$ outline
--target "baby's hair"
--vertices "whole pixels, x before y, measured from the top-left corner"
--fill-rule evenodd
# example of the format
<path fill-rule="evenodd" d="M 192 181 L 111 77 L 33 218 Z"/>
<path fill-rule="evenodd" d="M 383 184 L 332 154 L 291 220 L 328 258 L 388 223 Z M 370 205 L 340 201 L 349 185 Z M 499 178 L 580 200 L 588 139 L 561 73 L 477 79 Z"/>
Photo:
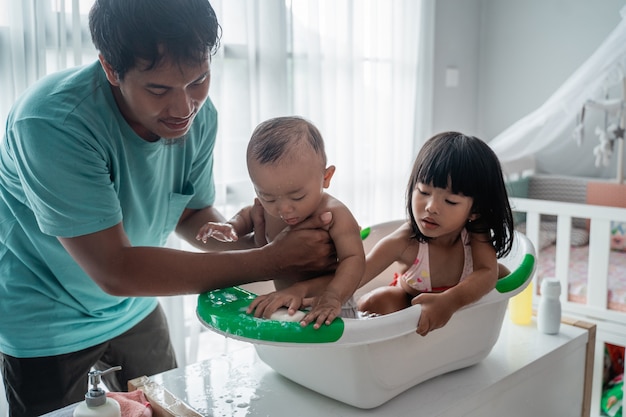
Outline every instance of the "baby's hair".
<path fill-rule="evenodd" d="M 308 144 L 321 158 L 325 167 L 326 163 L 326 156 L 324 142 L 321 134 L 317 128 L 310 122 L 300 117 L 294 116 L 273 118 L 260 123 L 253 132 L 247 148 L 247 156 L 248 160 L 255 160 L 262 164 L 275 163 L 295 149 L 304 144 Z"/>
<path fill-rule="evenodd" d="M 420 232 L 412 213 L 412 197 L 418 183 L 428 184 L 438 188 L 450 187 L 452 192 L 473 198 L 473 204 L 471 212 L 478 215 L 477 219 L 466 223 L 466 229 L 470 232 L 488 234 L 499 258 L 505 256 L 510 252 L 513 241 L 513 218 L 499 160 L 491 148 L 483 140 L 456 132 L 443 132 L 432 137 L 421 148 L 414 163 L 407 189 L 407 212 L 410 220 L 414 238 L 424 242 L 429 239 Z"/>

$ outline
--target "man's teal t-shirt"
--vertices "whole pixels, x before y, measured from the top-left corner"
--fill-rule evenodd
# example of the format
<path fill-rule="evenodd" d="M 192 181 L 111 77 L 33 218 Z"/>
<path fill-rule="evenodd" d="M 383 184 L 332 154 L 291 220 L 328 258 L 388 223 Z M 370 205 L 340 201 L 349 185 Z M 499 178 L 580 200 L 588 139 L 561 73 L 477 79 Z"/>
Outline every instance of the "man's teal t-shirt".
<path fill-rule="evenodd" d="M 120 297 L 108 295 L 80 268 L 59 243 L 57 237 L 74 237 L 103 230 L 121 222 L 133 246 L 163 246 L 185 208 L 199 209 L 214 204 L 213 155 L 217 126 L 217 112 L 209 99 L 201 108 L 184 140 L 148 142 L 137 136 L 124 119 L 118 108 L 99 61 L 91 65 L 64 71 L 42 79 L 22 95 L 9 114 L 5 135 L 0 147 L 0 352 L 17 357 L 40 357 L 74 352 L 100 343 L 124 333 L 153 311 L 157 303 L 154 297 Z"/>

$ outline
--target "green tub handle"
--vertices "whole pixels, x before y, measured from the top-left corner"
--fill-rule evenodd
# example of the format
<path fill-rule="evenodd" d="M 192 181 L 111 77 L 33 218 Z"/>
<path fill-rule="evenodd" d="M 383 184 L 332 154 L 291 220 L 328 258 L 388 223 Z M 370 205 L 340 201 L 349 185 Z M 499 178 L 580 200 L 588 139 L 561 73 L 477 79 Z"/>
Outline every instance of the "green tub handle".
<path fill-rule="evenodd" d="M 503 293 L 514 291 L 523 285 L 534 272 L 535 258 L 532 254 L 527 253 L 518 267 L 508 275 L 498 280 L 495 288 L 498 292 Z"/>
<path fill-rule="evenodd" d="M 197 314 L 200 320 L 215 330 L 228 336 L 282 343 L 324 343 L 335 342 L 341 338 L 345 327 L 343 319 L 337 318 L 329 325 L 325 325 L 317 330 L 313 328 L 313 324 L 303 327 L 297 322 L 288 322 L 259 318 L 246 313 L 247 307 L 257 295 L 239 287 L 230 287 L 200 294 L 198 298 Z"/>

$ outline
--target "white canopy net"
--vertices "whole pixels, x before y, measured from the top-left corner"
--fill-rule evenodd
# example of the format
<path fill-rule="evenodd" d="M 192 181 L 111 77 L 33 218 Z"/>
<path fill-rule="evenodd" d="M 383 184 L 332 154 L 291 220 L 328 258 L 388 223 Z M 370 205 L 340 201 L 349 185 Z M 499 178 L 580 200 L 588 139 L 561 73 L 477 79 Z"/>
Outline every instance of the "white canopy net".
<path fill-rule="evenodd" d="M 624 115 L 624 95 L 623 88 L 626 75 L 626 6 L 620 12 L 622 20 L 600 46 L 544 104 L 500 133 L 489 144 L 503 163 L 531 156 L 537 156 L 541 150 L 544 158 L 550 155 L 555 156 L 549 164 L 553 169 L 545 172 L 587 176 L 608 176 L 608 170 L 598 173 L 598 166 L 614 165 L 610 169 L 612 173 L 615 165 L 619 165 L 620 161 L 610 161 L 614 143 L 624 142 L 614 140 L 624 133 L 619 130 L 620 122 Z M 572 164 L 572 158 L 563 158 L 563 150 L 580 154 L 572 157 L 584 163 Z M 567 172 L 573 165 L 577 165 L 578 172 Z M 588 168 L 592 165 L 596 166 L 595 171 Z M 558 173 L 560 161 L 562 170 Z"/>

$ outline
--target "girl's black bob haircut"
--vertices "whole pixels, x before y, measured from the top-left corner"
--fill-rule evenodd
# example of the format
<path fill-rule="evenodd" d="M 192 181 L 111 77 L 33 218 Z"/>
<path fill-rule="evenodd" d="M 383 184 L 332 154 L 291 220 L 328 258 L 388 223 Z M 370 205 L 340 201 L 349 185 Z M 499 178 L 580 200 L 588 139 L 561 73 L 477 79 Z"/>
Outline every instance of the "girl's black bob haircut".
<path fill-rule="evenodd" d="M 421 233 L 413 216 L 411 205 L 412 197 L 418 183 L 422 183 L 441 188 L 450 188 L 453 193 L 473 198 L 472 213 L 479 215 L 475 221 L 465 223 L 468 232 L 488 234 L 499 258 L 507 255 L 511 250 L 513 239 L 513 218 L 500 163 L 492 149 L 483 141 L 473 136 L 468 136 L 458 132 L 443 132 L 432 137 L 421 148 L 414 163 L 407 188 L 407 213 L 410 220 L 414 237 L 422 242 L 429 239 Z"/>

